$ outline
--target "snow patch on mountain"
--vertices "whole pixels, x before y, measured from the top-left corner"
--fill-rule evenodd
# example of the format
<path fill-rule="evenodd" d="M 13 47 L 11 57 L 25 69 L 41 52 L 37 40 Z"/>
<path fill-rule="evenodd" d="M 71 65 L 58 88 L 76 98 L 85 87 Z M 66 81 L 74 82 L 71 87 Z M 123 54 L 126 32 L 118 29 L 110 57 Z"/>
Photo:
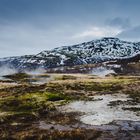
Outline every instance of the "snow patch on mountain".
<path fill-rule="evenodd" d="M 8 64 L 9 65 L 15 68 L 22 69 L 33 69 L 39 67 L 45 68 L 49 68 L 63 66 L 67 66 L 85 64 L 97 63 L 121 59 L 125 59 L 132 58 L 139 54 L 140 54 L 140 42 L 133 42 L 123 41 L 117 38 L 107 37 L 100 39 L 82 43 L 80 44 L 68 46 L 64 46 L 50 50 L 51 51 L 43 51 L 36 55 L 29 55 L 25 56 L 13 57 L 4 58 L 0 59 L 0 65 Z"/>

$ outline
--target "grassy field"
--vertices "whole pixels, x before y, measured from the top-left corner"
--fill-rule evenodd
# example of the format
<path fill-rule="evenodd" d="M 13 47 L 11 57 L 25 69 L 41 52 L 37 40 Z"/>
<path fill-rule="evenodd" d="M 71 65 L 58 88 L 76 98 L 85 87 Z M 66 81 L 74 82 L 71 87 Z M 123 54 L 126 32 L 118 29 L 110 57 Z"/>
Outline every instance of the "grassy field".
<path fill-rule="evenodd" d="M 46 83 L 39 84 L 35 84 L 29 83 L 31 77 L 27 75 L 19 74 L 17 75 L 13 75 L 10 77 L 16 84 L 5 82 L 0 82 L 0 139 L 18 139 L 20 136 L 20 139 L 36 139 L 40 140 L 45 139 L 91 139 L 99 138 L 105 135 L 109 136 L 111 134 L 105 134 L 108 133 L 98 129 L 92 128 L 82 128 L 82 123 L 77 120 L 77 113 L 63 113 L 59 111 L 58 107 L 64 105 L 73 101 L 81 100 L 88 101 L 94 101 L 94 96 L 98 95 L 107 94 L 127 94 L 131 98 L 133 103 L 140 103 L 140 77 L 136 76 L 110 76 L 101 78 L 93 75 L 83 74 L 54 74 L 40 75 L 34 78 L 37 80 L 41 77 L 53 77 Z M 43 121 L 49 125 L 51 124 L 52 126 L 45 129 L 40 129 L 39 124 Z M 56 125 L 67 126 L 64 130 L 59 129 L 62 127 L 54 128 Z M 74 128 L 71 126 L 75 124 L 79 124 L 79 128 Z M 139 109 L 131 108 L 132 111 L 139 111 Z M 115 102 L 110 105 L 115 105 Z M 131 133 L 137 133 L 136 132 Z"/>

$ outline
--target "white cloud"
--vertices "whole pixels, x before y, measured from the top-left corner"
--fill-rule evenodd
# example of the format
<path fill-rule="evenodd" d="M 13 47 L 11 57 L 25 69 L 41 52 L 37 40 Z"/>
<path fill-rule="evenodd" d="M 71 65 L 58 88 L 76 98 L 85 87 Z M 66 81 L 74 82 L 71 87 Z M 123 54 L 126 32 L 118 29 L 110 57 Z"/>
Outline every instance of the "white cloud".
<path fill-rule="evenodd" d="M 84 38 L 88 37 L 97 38 L 108 36 L 115 36 L 123 31 L 121 30 L 123 29 L 106 26 L 108 27 L 101 27 L 93 26 L 95 27 L 90 27 L 90 28 L 80 33 L 74 35 L 73 38 Z"/>
<path fill-rule="evenodd" d="M 49 29 L 43 28 L 45 29 L 35 28 L 33 27 L 29 24 L 13 24 L 11 25 L 0 25 L 0 33 L 1 31 L 0 38 L 0 57 L 5 57 L 9 56 L 20 55 L 35 54 L 40 52 L 40 51 L 52 49 L 52 48 L 61 46 L 64 43 L 62 42 L 61 44 L 61 39 L 59 42 L 59 40 L 62 35 L 62 32 L 59 38 L 58 34 L 60 34 L 60 31 L 56 30 Z"/>
<path fill-rule="evenodd" d="M 113 27 L 103 27 L 86 25 L 84 26 L 78 26 L 80 27 L 66 25 L 53 27 L 48 29 L 47 27 L 42 29 L 43 28 L 38 28 L 26 23 L 21 23 L 21 24 L 1 25 L 0 26 L 0 32 L 1 30 L 0 39 L 0 49 L 1 49 L 0 53 L 0 57 L 19 55 L 36 54 L 40 52 L 40 51 L 54 49 L 52 48 L 63 46 L 76 44 L 95 39 L 102 37 L 111 36 L 115 36 L 120 33 L 121 33 L 121 30 L 117 28 Z"/>

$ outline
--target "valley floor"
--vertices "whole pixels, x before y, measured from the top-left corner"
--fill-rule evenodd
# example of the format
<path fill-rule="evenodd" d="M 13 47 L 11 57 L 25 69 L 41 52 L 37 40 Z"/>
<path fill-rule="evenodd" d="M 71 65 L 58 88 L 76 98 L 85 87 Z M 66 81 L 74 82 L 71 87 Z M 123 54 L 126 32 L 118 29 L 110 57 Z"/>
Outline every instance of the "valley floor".
<path fill-rule="evenodd" d="M 0 80 L 0 139 L 4 139 L 23 140 L 49 140 L 47 139 L 56 140 L 93 140 L 129 140 L 140 140 L 140 76 L 121 75 L 121 76 L 112 74 L 102 77 L 95 76 L 91 74 L 40 74 L 33 76 L 22 73 L 11 75 Z"/>

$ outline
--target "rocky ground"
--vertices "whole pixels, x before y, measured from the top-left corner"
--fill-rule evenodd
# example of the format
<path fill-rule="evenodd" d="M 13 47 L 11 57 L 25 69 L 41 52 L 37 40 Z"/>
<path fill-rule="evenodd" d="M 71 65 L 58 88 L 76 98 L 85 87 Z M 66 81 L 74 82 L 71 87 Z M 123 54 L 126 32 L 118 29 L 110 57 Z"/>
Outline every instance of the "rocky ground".
<path fill-rule="evenodd" d="M 109 74 L 104 77 L 99 77 L 92 74 L 48 74 L 28 75 L 30 74 L 18 73 L 20 74 L 9 75 L 5 76 L 0 82 L 0 139 L 8 140 L 10 139 L 17 140 L 21 139 L 22 140 L 49 140 L 47 139 L 54 140 L 95 140 L 131 140 L 140 140 L 140 76 L 130 75 L 121 75 Z M 100 102 L 104 101 L 104 98 L 97 98 L 97 96 L 105 96 L 108 95 L 116 95 L 117 100 L 109 100 L 107 107 L 109 109 L 117 109 L 121 106 L 121 111 L 129 112 L 130 116 L 128 121 L 125 114 L 122 120 L 115 119 L 107 123 L 102 123 L 99 125 L 93 123 L 91 118 L 91 125 L 88 118 L 88 123 L 85 122 L 80 118 L 84 115 L 86 115 L 84 111 L 79 111 L 77 110 L 67 111 L 72 107 L 68 106 L 78 101 L 79 102 L 91 103 Z M 122 95 L 126 96 L 125 100 L 118 99 Z M 98 107 L 99 114 L 102 114 L 102 110 Z M 95 111 L 97 111 L 95 107 Z"/>

